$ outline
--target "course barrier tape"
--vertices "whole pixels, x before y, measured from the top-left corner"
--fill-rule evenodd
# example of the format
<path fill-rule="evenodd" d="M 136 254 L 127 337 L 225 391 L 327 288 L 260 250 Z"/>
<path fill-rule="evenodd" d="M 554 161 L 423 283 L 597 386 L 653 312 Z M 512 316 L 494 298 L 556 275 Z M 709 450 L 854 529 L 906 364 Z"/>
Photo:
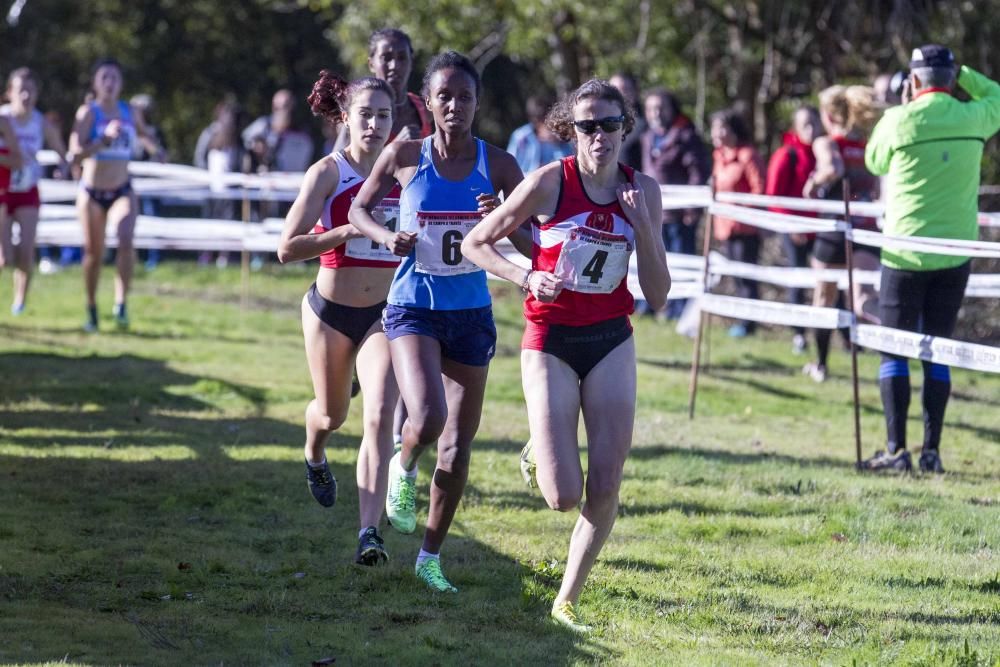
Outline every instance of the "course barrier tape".
<path fill-rule="evenodd" d="M 861 346 L 890 354 L 951 366 L 1000 374 L 1000 349 L 982 345 L 868 324 L 860 324 L 852 327 L 851 334 L 852 341 Z"/>
<path fill-rule="evenodd" d="M 1000 243 L 992 242 L 910 236 L 904 237 L 892 236 L 872 231 L 855 229 L 848 232 L 850 238 L 862 245 L 884 248 L 886 247 L 899 250 L 908 250 L 945 255 L 988 258 L 1000 258 Z"/>
<path fill-rule="evenodd" d="M 204 190 L 199 192 L 198 197 L 241 199 L 245 196 L 243 190 L 261 190 L 260 200 L 292 201 L 304 178 L 303 172 L 269 172 L 258 174 L 245 174 L 238 172 L 213 173 L 201 168 L 185 164 L 132 161 L 129 165 L 129 173 L 134 176 L 145 176 L 160 180 L 166 189 L 168 180 L 176 181 L 169 187 L 190 188 L 197 185 L 209 188 L 206 195 Z M 842 217 L 844 210 L 842 202 L 834 201 L 728 192 L 717 192 L 716 201 L 763 208 L 776 208 L 830 214 Z M 660 185 L 665 210 L 705 208 L 712 204 L 711 189 L 707 186 L 675 185 Z M 885 206 L 880 202 L 851 202 L 852 215 L 881 218 Z M 58 155 L 53 150 L 42 150 L 37 153 L 38 163 L 47 166 L 59 165 Z M 1000 212 L 981 212 L 978 220 L 982 226 L 1000 227 Z M 981 194 L 993 193 L 998 186 L 981 186 Z M 139 193 L 149 197 L 159 194 L 159 190 L 149 190 Z M 67 201 L 51 199 L 45 201 Z"/>
<path fill-rule="evenodd" d="M 214 219 L 160 217 L 139 215 L 134 245 L 143 249 L 231 251 L 276 252 L 284 224 L 282 218 L 267 218 L 261 222 L 248 224 L 238 221 Z M 714 286 L 725 276 L 755 280 L 789 288 L 813 288 L 818 280 L 837 282 L 841 290 L 847 287 L 846 270 L 763 266 L 732 261 L 714 250 L 710 257 L 710 282 Z M 80 245 L 82 241 L 76 210 L 73 205 L 43 204 L 37 243 L 44 245 Z M 701 256 L 667 253 L 673 284 L 669 299 L 690 298 L 692 288 L 700 287 L 704 264 Z M 965 296 L 987 298 L 1000 297 L 1000 274 L 972 274 Z M 860 284 L 878 284 L 879 272 L 855 270 L 854 278 Z M 636 261 L 634 257 L 630 267 L 630 290 L 639 298 Z M 520 264 L 527 261 L 511 249 L 510 258 Z M 113 239 L 113 231 L 109 231 L 109 239 Z"/>
<path fill-rule="evenodd" d="M 836 215 L 843 218 L 844 212 L 844 205 L 842 201 L 774 196 L 732 192 L 716 192 L 716 201 L 747 206 L 785 209 Z M 879 202 L 860 202 L 851 202 L 850 208 L 852 216 L 868 217 L 882 217 L 885 207 Z"/>
<path fill-rule="evenodd" d="M 853 316 L 850 312 L 834 308 L 827 308 L 765 301 L 705 293 L 700 300 L 702 310 L 717 315 L 740 320 L 749 320 L 781 325 L 826 329 L 835 329 L 849 327 L 853 321 Z"/>
<path fill-rule="evenodd" d="M 848 226 L 842 221 L 801 216 L 771 212 L 732 204 L 714 203 L 709 206 L 709 212 L 714 215 L 731 219 L 779 233 L 826 232 L 836 232 L 845 230 Z"/>
<path fill-rule="evenodd" d="M 199 184 L 151 178 L 136 178 L 131 181 L 133 189 L 140 197 L 163 200 L 168 203 L 175 203 L 199 206 L 210 200 L 240 201 L 244 199 L 251 201 L 286 202 L 294 201 L 297 195 L 297 190 L 262 190 L 231 188 L 213 189 Z M 71 202 L 76 200 L 80 187 L 78 182 L 52 179 L 42 179 L 39 183 L 40 196 L 43 203 Z"/>

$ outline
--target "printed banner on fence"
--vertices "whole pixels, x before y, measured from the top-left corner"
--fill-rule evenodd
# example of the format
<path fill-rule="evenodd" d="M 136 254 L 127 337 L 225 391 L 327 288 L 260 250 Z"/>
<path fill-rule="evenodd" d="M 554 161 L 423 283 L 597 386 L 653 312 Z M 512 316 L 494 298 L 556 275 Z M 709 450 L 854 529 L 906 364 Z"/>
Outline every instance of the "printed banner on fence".
<path fill-rule="evenodd" d="M 852 340 L 858 345 L 890 354 L 928 361 L 939 364 L 995 373 L 1000 373 L 1000 348 L 992 347 L 874 325 L 858 325 L 852 328 Z"/>

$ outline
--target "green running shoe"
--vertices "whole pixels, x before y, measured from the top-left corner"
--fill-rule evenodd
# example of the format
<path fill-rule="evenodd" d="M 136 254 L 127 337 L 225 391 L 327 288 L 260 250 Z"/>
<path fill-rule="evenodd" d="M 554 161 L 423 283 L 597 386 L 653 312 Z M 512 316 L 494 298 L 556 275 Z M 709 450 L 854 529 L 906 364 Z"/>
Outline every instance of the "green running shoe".
<path fill-rule="evenodd" d="M 439 559 L 435 558 L 427 558 L 419 565 L 415 566 L 415 574 L 422 580 L 435 592 L 457 593 L 458 589 L 453 586 L 445 577 L 442 572 Z"/>
<path fill-rule="evenodd" d="M 389 487 L 386 500 L 386 512 L 389 523 L 398 531 L 405 534 L 409 534 L 414 532 L 416 525 L 415 503 L 416 497 L 416 478 L 407 476 L 401 466 L 401 453 L 397 453 L 390 462 L 389 481 Z"/>
<path fill-rule="evenodd" d="M 578 634 L 585 634 L 592 631 L 594 627 L 581 623 L 572 603 L 568 601 L 564 601 L 554 606 L 550 614 L 552 619 L 558 624 Z"/>
<path fill-rule="evenodd" d="M 537 488 L 536 469 L 537 469 L 533 454 L 532 445 L 530 439 L 521 451 L 519 460 L 521 475 L 528 487 L 532 489 Z"/>

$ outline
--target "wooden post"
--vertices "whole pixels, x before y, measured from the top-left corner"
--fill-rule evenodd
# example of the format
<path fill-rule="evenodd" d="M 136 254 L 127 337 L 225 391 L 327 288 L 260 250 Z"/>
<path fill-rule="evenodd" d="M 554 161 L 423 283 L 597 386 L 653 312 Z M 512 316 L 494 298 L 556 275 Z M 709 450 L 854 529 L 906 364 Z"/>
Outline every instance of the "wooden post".
<path fill-rule="evenodd" d="M 700 310 L 698 328 L 695 340 L 689 388 L 689 420 L 693 420 L 694 416 L 701 354 L 701 343 L 706 321 L 709 316 L 704 310 Z M 713 215 L 709 207 L 704 233 L 703 246 L 703 271 L 702 275 L 703 285 L 703 293 L 708 293 L 709 256 L 713 222 Z M 716 198 L 714 182 L 711 187 L 711 202 L 714 203 Z"/>
<path fill-rule="evenodd" d="M 852 374 L 854 422 L 855 437 L 856 465 L 860 466 L 862 459 L 859 388 L 857 356 L 857 347 L 853 340 L 853 330 L 850 342 Z M 848 281 L 847 300 L 848 309 L 854 318 L 854 286 L 853 271 L 854 267 L 853 258 L 853 242 L 846 233 L 844 239 Z M 849 181 L 844 177 L 843 182 L 843 189 L 845 220 L 849 228 L 853 228 L 850 210 L 850 188 Z"/>
<path fill-rule="evenodd" d="M 251 211 L 250 201 L 247 189 L 247 185 L 244 181 L 243 187 L 242 212 L 242 218 L 244 225 L 244 231 L 241 252 L 241 313 L 245 313 L 249 308 L 249 298 L 250 292 L 249 288 L 250 276 L 250 254 L 246 246 L 246 240 L 249 230 Z"/>

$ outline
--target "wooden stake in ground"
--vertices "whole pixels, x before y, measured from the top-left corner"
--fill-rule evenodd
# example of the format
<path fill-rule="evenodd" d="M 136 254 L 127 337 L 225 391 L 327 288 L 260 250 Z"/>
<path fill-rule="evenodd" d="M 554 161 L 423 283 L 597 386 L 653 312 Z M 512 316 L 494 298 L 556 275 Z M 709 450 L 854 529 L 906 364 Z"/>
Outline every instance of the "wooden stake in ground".
<path fill-rule="evenodd" d="M 850 342 L 852 374 L 854 422 L 856 458 L 856 466 L 860 467 L 862 458 L 858 370 L 857 361 L 857 347 L 854 341 L 853 331 L 855 323 L 852 319 Z M 844 238 L 848 283 L 847 296 L 846 300 L 849 312 L 854 316 L 854 284 L 853 271 L 854 267 L 853 258 L 853 241 L 850 234 L 845 232 Z M 843 198 L 846 224 L 852 228 L 850 209 L 850 187 L 848 179 L 843 178 Z"/>
<path fill-rule="evenodd" d="M 242 218 L 244 225 L 243 232 L 243 240 L 241 252 L 241 312 L 246 312 L 249 308 L 250 253 L 247 247 L 246 241 L 249 234 L 249 227 L 251 214 L 250 199 L 245 183 L 243 187 L 242 212 Z"/>
<path fill-rule="evenodd" d="M 693 420 L 694 416 L 700 361 L 703 330 L 706 325 L 706 318 L 710 316 L 700 308 L 698 329 L 696 334 L 692 364 L 689 391 L 689 420 Z M 708 293 L 709 255 L 713 223 L 713 215 L 709 206 L 703 240 L 703 271 L 702 275 L 703 293 Z M 715 202 L 716 196 L 714 182 L 711 189 L 711 203 Z"/>

